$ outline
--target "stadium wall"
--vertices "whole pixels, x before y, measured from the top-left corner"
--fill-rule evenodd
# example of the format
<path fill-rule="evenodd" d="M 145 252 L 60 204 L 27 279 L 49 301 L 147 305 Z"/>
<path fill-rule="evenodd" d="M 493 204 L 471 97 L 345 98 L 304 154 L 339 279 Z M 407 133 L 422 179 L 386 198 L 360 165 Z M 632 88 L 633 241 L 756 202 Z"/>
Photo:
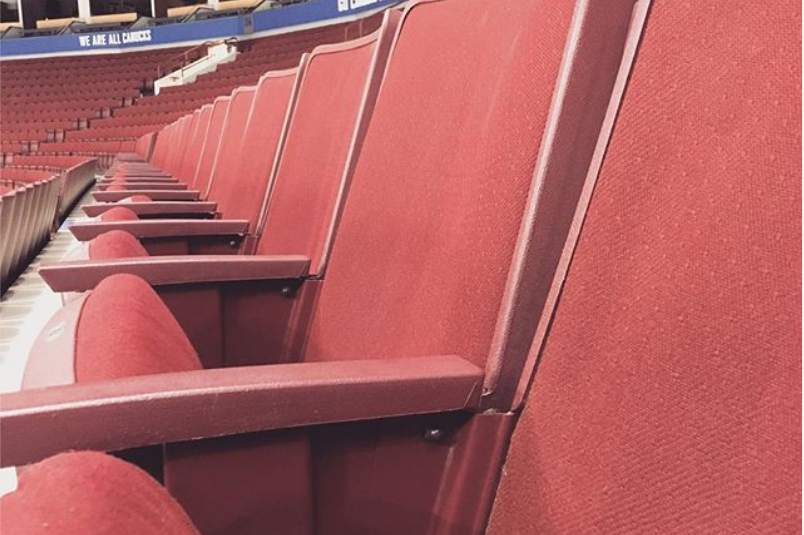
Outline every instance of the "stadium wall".
<path fill-rule="evenodd" d="M 0 41 L 0 60 L 26 59 L 45 57 L 124 52 L 198 44 L 211 40 L 232 37 L 248 39 L 358 19 L 400 2 L 400 0 L 317 0 L 281 8 L 255 12 L 244 15 L 201 21 L 173 24 L 142 29 L 42 37 L 7 39 Z"/>

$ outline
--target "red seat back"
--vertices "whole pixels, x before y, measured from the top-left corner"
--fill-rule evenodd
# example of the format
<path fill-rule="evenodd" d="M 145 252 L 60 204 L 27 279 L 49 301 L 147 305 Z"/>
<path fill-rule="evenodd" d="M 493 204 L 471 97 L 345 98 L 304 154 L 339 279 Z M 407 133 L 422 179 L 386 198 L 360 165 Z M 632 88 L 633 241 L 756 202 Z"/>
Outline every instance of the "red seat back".
<path fill-rule="evenodd" d="M 191 185 L 193 189 L 196 189 L 203 193 L 207 191 L 211 179 L 218 148 L 222 138 L 223 126 L 227 115 L 231 97 L 225 96 L 216 98 L 213 106 L 210 118 L 210 123 L 205 135 L 194 176 Z"/>
<path fill-rule="evenodd" d="M 209 127 L 209 119 L 212 112 L 212 106 L 203 106 L 193 112 L 193 122 L 176 150 L 180 151 L 182 155 L 177 162 L 173 175 L 181 181 L 186 183 L 192 180 L 194 176 L 195 170 L 198 165 L 198 159 L 201 155 L 204 137 Z"/>
<path fill-rule="evenodd" d="M 242 153 L 250 156 L 238 159 L 239 163 L 236 172 L 236 187 L 227 188 L 216 193 L 216 200 L 230 219 L 244 219 L 250 222 L 249 233 L 255 231 L 261 209 L 270 186 L 270 180 L 276 157 L 283 143 L 286 124 L 292 112 L 292 104 L 295 100 L 297 76 L 303 77 L 305 60 L 300 68 L 266 73 L 260 79 L 246 126 L 241 137 Z"/>
<path fill-rule="evenodd" d="M 165 126 L 160 133 L 154 148 L 153 156 L 151 162 L 155 167 L 162 168 L 164 167 L 172 153 L 175 129 L 175 122 Z"/>
<path fill-rule="evenodd" d="M 209 128 L 213 106 L 210 104 L 204 106 L 197 110 L 198 116 L 196 123 L 186 142 L 181 148 L 185 155 L 178 171 L 178 175 L 183 181 L 188 182 L 193 180 L 203 150 L 205 137 Z"/>
<path fill-rule="evenodd" d="M 239 179 L 237 171 L 241 158 L 254 156 L 242 153 L 243 138 L 256 91 L 256 86 L 246 86 L 235 89 L 232 93 L 228 113 L 222 128 L 221 140 L 218 149 L 210 182 L 208 195 L 210 200 L 216 201 L 220 198 L 222 193 L 230 189 L 237 190 Z M 218 210 L 223 218 L 229 218 L 227 204 L 218 204 Z M 206 197 L 205 192 L 201 192 L 202 196 Z"/>
<path fill-rule="evenodd" d="M 393 34 L 400 15 L 391 11 L 381 29 L 366 37 L 343 44 L 322 46 L 315 49 L 310 56 L 276 175 L 258 248 L 258 254 L 298 254 L 311 258 L 311 274 L 322 274 L 325 261 L 325 252 L 334 233 L 335 220 L 342 201 L 346 196 L 351 172 L 350 166 L 360 149 L 384 71 Z"/>
<path fill-rule="evenodd" d="M 406 11 L 353 178 L 305 350 L 307 361 L 454 354 L 483 367 L 489 353 L 530 187 L 575 2 L 523 2 L 515 1 L 440 1 L 416 3 Z"/>
<path fill-rule="evenodd" d="M 190 113 L 182 117 L 177 121 L 176 126 L 175 142 L 172 148 L 172 153 L 167 163 L 163 168 L 164 171 L 178 178 L 182 163 L 187 153 L 186 148 L 190 137 L 190 133 L 193 129 L 197 121 L 194 113 Z"/>
<path fill-rule="evenodd" d="M 801 529 L 801 121 L 800 2 L 782 1 L 767 10 L 751 9 L 751 3 L 707 0 L 690 3 L 653 1 L 630 80 L 525 409 L 515 433 L 488 533 L 798 533 Z"/>

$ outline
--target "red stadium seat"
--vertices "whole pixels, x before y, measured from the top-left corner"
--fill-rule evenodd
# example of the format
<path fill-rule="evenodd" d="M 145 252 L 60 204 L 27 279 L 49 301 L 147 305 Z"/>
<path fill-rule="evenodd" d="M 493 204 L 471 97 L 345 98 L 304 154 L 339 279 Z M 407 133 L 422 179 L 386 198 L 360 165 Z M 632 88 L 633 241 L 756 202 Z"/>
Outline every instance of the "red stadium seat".
<path fill-rule="evenodd" d="M 303 355 L 293 357 L 305 361 L 333 360 L 374 355 L 457 354 L 479 366 L 483 363 L 506 278 L 486 280 L 490 271 L 505 273 L 512 257 L 530 188 L 540 137 L 523 133 L 544 130 L 573 3 L 552 7 L 553 19 L 540 21 L 541 6 L 496 8 L 485 2 L 422 2 L 408 12 L 406 27 L 399 37 L 357 162 L 324 283 L 312 282 L 311 289 L 321 287 Z M 564 24 L 564 30 L 552 33 L 557 51 L 548 62 L 532 59 L 525 48 L 501 64 L 495 48 L 487 48 L 486 38 L 515 24 L 523 32 L 537 32 L 546 24 Z M 41 271 L 51 285 L 56 278 L 69 286 L 119 269 L 148 270 L 151 265 L 170 280 L 183 280 L 188 261 L 178 257 L 176 271 L 169 271 L 170 257 L 127 262 L 103 262 L 82 270 L 56 266 Z M 204 342 L 193 341 L 207 367 L 234 364 L 220 340 L 228 340 L 241 351 L 230 357 L 249 362 L 258 354 L 265 360 L 264 344 L 249 346 L 248 337 L 224 334 L 209 340 L 211 322 L 205 321 Z M 455 37 L 446 31 L 427 37 L 432 27 L 451 17 L 448 12 L 472 4 L 480 17 L 494 21 L 484 28 L 469 26 L 465 16 L 453 24 L 452 32 L 486 36 L 462 53 L 444 44 Z M 215 258 L 223 264 L 270 267 L 274 261 L 290 271 L 279 280 L 310 274 L 309 257 Z M 309 89 L 317 92 L 328 87 L 325 80 L 357 66 L 322 54 L 322 74 Z M 332 199 L 344 166 L 334 157 L 321 168 L 334 170 L 335 185 L 315 200 Z M 301 127 L 315 122 L 320 102 L 303 114 L 301 96 L 293 119 L 302 118 Z M 300 144 L 329 143 L 344 156 L 348 148 L 312 134 L 298 135 Z M 467 76 L 478 71 L 497 75 L 500 93 L 489 96 L 483 76 Z M 199 333 L 198 323 L 177 305 L 177 316 L 189 333 Z M 505 162 L 507 188 L 501 190 L 490 177 L 496 174 L 501 161 Z M 301 156 L 288 149 L 294 134 L 290 131 L 285 149 L 290 165 L 301 165 Z M 365 278 L 386 283 L 368 286 L 356 293 L 348 291 Z M 433 325 L 439 325 L 437 338 L 431 341 L 412 334 L 429 332 Z M 416 271 L 420 289 L 415 296 L 408 295 L 412 273 Z M 277 319 L 288 311 L 279 314 L 263 313 L 284 330 L 286 324 Z M 386 312 L 377 316 L 361 313 L 376 307 Z M 233 280 L 255 277 L 232 272 Z M 300 175 L 303 192 L 308 189 L 306 175 Z M 459 118 L 466 123 L 458 130 L 451 127 Z M 496 162 L 494 167 L 480 165 L 479 159 Z M 421 62 L 426 56 L 430 69 L 422 71 Z M 353 125 L 354 117 L 344 116 L 340 121 Z M 204 266 L 209 257 L 201 256 L 196 266 Z M 509 151 L 509 143 L 518 143 L 518 151 Z M 462 92 L 449 90 L 449 83 L 462 88 Z M 280 289 L 271 284 L 268 295 Z M 351 96 L 359 92 L 346 85 Z M 315 231 L 328 232 L 327 224 Z M 365 76 L 366 68 L 355 71 Z"/>
<path fill-rule="evenodd" d="M 108 455 L 94 452 L 77 452 L 58 455 L 27 468 L 20 476 L 17 491 L 2 500 L 2 514 L 0 518 L 0 530 L 9 534 L 35 534 L 49 532 L 65 535 L 81 535 L 89 533 L 113 533 L 123 535 L 200 535 L 180 506 L 152 477 L 137 467 Z"/>
<path fill-rule="evenodd" d="M 175 143 L 170 136 L 165 136 L 169 141 L 171 153 L 164 171 L 175 174 L 176 181 L 151 181 L 147 178 L 126 178 L 120 174 L 112 178 L 102 190 L 93 194 L 96 200 L 104 202 L 116 202 L 135 194 L 144 195 L 155 201 L 191 201 L 207 197 L 206 192 L 195 189 L 188 190 L 185 186 L 194 184 L 200 167 L 199 160 L 206 151 L 205 143 L 211 143 L 209 150 L 216 153 L 212 160 L 217 158 L 218 145 L 223 142 L 213 134 L 208 135 L 213 106 L 207 106 L 182 119 L 174 128 L 183 131 Z M 242 131 L 242 125 L 228 119 L 231 114 L 227 113 L 221 126 L 220 136 L 222 140 L 239 138 L 238 132 Z M 183 183 L 185 187 L 181 190 L 156 189 L 155 186 L 166 185 L 172 183 Z M 251 105 L 240 98 L 239 107 Z M 136 176 L 141 177 L 142 171 L 135 171 Z M 243 115 L 235 112 L 234 116 Z"/>
<path fill-rule="evenodd" d="M 214 104 L 211 114 L 209 126 L 198 162 L 198 167 L 193 179 L 187 182 L 188 186 L 205 194 L 210 182 L 219 146 L 222 139 L 229 134 L 223 130 L 230 105 L 231 97 L 219 97 Z M 140 217 L 191 216 L 194 215 L 211 216 L 215 211 L 217 205 L 213 202 L 150 201 L 147 195 L 141 195 L 135 203 L 127 207 Z M 84 205 L 83 211 L 93 217 L 101 215 L 112 207 L 112 202 Z M 190 121 L 188 116 L 178 127 L 178 136 L 177 141 L 178 147 L 184 147 L 181 143 L 182 135 L 182 131 L 189 131 Z M 176 179 L 165 177 L 164 181 L 171 181 Z M 150 177 L 149 182 L 155 179 Z"/>
<path fill-rule="evenodd" d="M 259 253 L 274 253 L 284 248 L 286 254 L 303 252 L 314 258 L 313 275 L 322 272 L 325 252 L 332 239 L 338 210 L 346 196 L 354 156 L 359 150 L 382 76 L 398 14 L 392 14 L 383 28 L 376 33 L 350 43 L 320 47 L 313 51 L 305 68 L 292 117 L 276 104 L 286 102 L 291 89 L 292 77 L 286 75 L 283 84 L 284 98 L 276 99 L 276 86 L 282 78 L 267 76 L 258 88 L 255 106 L 249 109 L 235 110 L 243 118 L 227 121 L 231 135 L 224 135 L 213 174 L 209 199 L 217 201 L 221 218 L 247 221 L 249 236 L 242 248 L 244 253 L 254 253 L 257 240 L 262 243 Z M 281 154 L 281 158 L 248 158 L 248 154 L 272 155 Z M 323 126 L 318 117 L 329 110 L 330 118 Z M 263 240 L 264 213 L 269 202 L 267 227 Z M 295 221 L 289 212 L 304 214 L 304 219 Z M 105 259 L 90 250 L 90 259 Z M 323 154 L 324 158 L 312 159 L 310 154 Z M 128 225 L 124 227 L 136 231 L 138 225 Z M 277 152 L 278 142 L 285 148 Z M 76 225 L 74 229 L 80 232 L 82 225 Z M 243 142 L 237 132 L 244 132 Z M 330 110 L 340 110 L 337 115 Z M 284 142 L 283 132 L 288 132 Z"/>
<path fill-rule="evenodd" d="M 2 196 L 0 207 L 0 259 L 0 283 L 4 292 L 47 241 L 54 224 L 58 222 L 60 197 L 62 193 L 61 178 L 50 173 L 27 170 L 15 170 L 14 176 L 25 181 L 8 182 L 7 190 Z M 9 178 L 8 168 L 4 168 L 3 173 L 4 181 Z"/>
<path fill-rule="evenodd" d="M 261 207 L 262 200 L 259 191 L 267 189 L 269 174 L 264 171 L 276 154 L 286 118 L 289 112 L 289 105 L 297 74 L 297 69 L 265 74 L 257 88 L 254 119 L 249 122 L 243 136 L 243 150 L 251 154 L 261 154 L 262 158 L 240 159 L 241 168 L 237 174 L 238 182 L 243 191 L 256 191 L 256 196 L 239 196 L 239 203 L 256 203 Z M 190 241 L 194 235 L 197 242 L 211 240 L 214 244 L 222 240 L 228 250 L 232 249 L 228 244 L 233 240 L 238 244 L 248 229 L 250 222 L 246 220 L 225 221 L 217 222 L 190 220 L 171 220 L 168 225 L 161 225 L 154 222 L 120 225 L 119 221 L 133 221 L 139 219 L 134 212 L 118 206 L 104 213 L 102 222 L 75 224 L 70 229 L 80 240 L 87 240 L 109 230 L 122 228 L 132 233 L 160 252 L 172 252 L 185 253 L 194 247 Z M 250 183 L 258 184 L 257 189 L 251 189 Z M 252 215 L 255 225 L 258 212 Z M 223 233 L 218 237 L 214 236 L 217 231 Z M 175 243 L 178 238 L 180 243 Z"/>
<path fill-rule="evenodd" d="M 238 84 L 219 122 L 213 108 L 191 179 L 188 147 L 201 138 L 202 112 L 180 115 L 159 133 L 149 161 L 145 139 L 117 158 L 115 174 L 159 178 L 152 183 L 183 184 L 216 204 L 221 220 L 144 219 L 142 207 L 200 201 L 125 201 L 144 192 L 127 188 L 120 202 L 103 205 L 110 221 L 74 225 L 91 259 L 43 267 L 40 275 L 57 291 L 82 292 L 51 317 L 28 355 L 22 391 L 0 395 L 1 466 L 20 466 L 20 489 L 0 499 L 1 528 L 33 535 L 49 533 L 308 534 L 461 535 L 612 533 L 795 533 L 801 530 L 801 293 L 801 196 L 800 5 L 788 0 L 767 11 L 715 0 L 684 4 L 658 0 L 524 2 L 520 0 L 414 0 L 401 13 L 388 9 L 379 34 L 316 49 L 294 70 L 270 72 L 248 87 L 259 62 L 220 66 Z M 185 90 L 169 89 L 141 107 L 178 114 Z M 47 195 L 27 185 L 31 201 L 8 192 L 23 213 Z M 285 54 L 253 43 L 253 56 Z M 199 96 L 225 87 L 197 81 Z"/>
<path fill-rule="evenodd" d="M 102 234 L 93 240 L 88 245 L 88 257 L 98 259 L 111 259 L 149 256 L 148 253 L 139 241 L 131 234 L 120 230 L 113 230 Z"/>
<path fill-rule="evenodd" d="M 155 394 L 130 417 L 146 417 L 149 406 L 161 405 L 159 424 L 151 420 L 149 444 L 165 442 L 165 483 L 201 532 L 258 533 L 269 525 L 281 533 L 301 532 L 315 524 L 337 532 L 350 532 L 356 521 L 368 531 L 392 534 L 424 533 L 448 509 L 457 474 L 445 466 L 474 466 L 460 450 L 480 419 L 497 430 L 496 415 L 453 412 L 479 409 L 485 365 L 491 378 L 502 363 L 488 354 L 517 333 L 498 324 L 507 294 L 529 291 L 528 283 L 509 288 L 507 278 L 520 248 L 528 244 L 535 231 L 530 213 L 539 148 L 552 110 L 557 121 L 553 97 L 575 4 L 445 0 L 415 3 L 407 9 L 357 161 L 324 282 L 304 279 L 310 260 L 299 257 L 219 257 L 164 276 L 174 292 L 162 295 L 207 369 L 30 390 L 4 397 L 4 406 L 26 415 L 15 402 L 41 404 L 30 396 L 75 392 L 88 387 L 131 401 L 139 383 L 151 384 Z M 293 418 L 296 410 L 333 424 L 346 418 L 356 423 L 246 439 L 175 443 L 186 431 L 196 438 L 209 435 L 193 429 L 195 418 L 253 430 L 250 417 Z M 222 416 L 234 391 L 220 383 L 228 373 L 248 380 L 247 396 L 276 391 L 274 409 L 240 398 L 250 409 L 232 418 Z M 125 309 L 124 302 L 99 325 L 110 362 L 118 358 L 115 348 L 124 342 L 116 324 L 142 324 L 144 319 Z M 388 418 L 432 413 L 451 425 L 457 434 L 443 442 L 421 440 L 424 421 Z M 206 390 L 198 381 L 219 384 L 214 404 L 198 399 L 186 406 L 200 409 L 194 415 L 168 407 L 181 401 L 183 388 L 198 394 Z M 612 87 L 613 75 L 607 82 L 596 77 L 578 107 L 608 106 L 605 83 Z M 212 511 L 205 497 L 211 484 L 225 498 L 246 487 L 253 500 L 226 500 Z M 595 46 L 589 51 L 604 68 L 615 71 L 621 54 Z M 72 448 L 99 448 L 92 432 L 69 430 Z M 593 27 L 612 43 L 601 27 L 622 34 L 630 15 Z M 118 432 L 96 420 L 92 425 L 103 427 L 103 449 L 114 450 Z M 36 454 L 28 444 L 24 455 L 31 461 L 57 451 L 49 440 Z M 325 416 L 328 410 L 347 410 L 350 405 L 364 412 L 362 416 Z M 71 352 L 62 350 L 66 363 L 48 359 L 49 366 L 74 369 Z M 5 422 L 3 433 L 45 430 Z M 68 327 L 47 341 L 57 345 L 74 331 Z M 279 466 L 286 476 L 279 487 L 272 475 Z M 319 388 L 333 396 L 330 403 L 312 391 Z M 375 505 L 368 516 L 364 498 L 370 494 Z M 119 448 L 139 443 L 128 433 Z M 589 161 L 590 155 L 578 150 L 573 161 Z M 201 461 L 209 477 L 196 479 Z M 509 36 L 515 34 L 522 45 L 512 49 Z M 5 460 L 16 459 L 3 442 Z M 137 349 L 148 359 L 153 347 Z M 364 481 L 360 466 L 372 467 Z M 487 91 L 489 78 L 493 76 L 495 92 Z M 534 55 L 535 45 L 550 53 Z M 139 427 L 128 418 L 124 429 Z M 168 423 L 181 412 L 181 424 Z M 18 434 L 14 444 L 29 443 Z M 486 458 L 479 466 L 497 466 Z M 41 360 L 32 354 L 29 367 Z M 503 172 L 506 188 L 498 187 Z"/>
<path fill-rule="evenodd" d="M 800 3 L 787 0 L 762 13 L 748 12 L 741 3 L 710 1 L 691 3 L 653 2 L 632 75 L 598 181 L 506 465 L 488 534 L 532 533 L 796 533 L 801 531 L 801 264 L 801 114 L 793 95 L 800 95 L 801 65 L 792 59 L 800 51 Z M 698 32 L 689 22 L 696 17 L 707 21 L 707 32 Z"/>
<path fill-rule="evenodd" d="M 217 181 L 237 180 L 234 174 L 237 170 L 238 160 L 242 155 L 240 149 L 242 142 L 242 136 L 247 125 L 254 100 L 257 87 L 251 86 L 237 88 L 232 94 L 228 112 L 222 127 L 221 138 L 217 145 L 215 153 L 206 163 L 203 159 L 199 162 L 199 168 L 194 186 L 200 191 L 200 196 L 204 199 L 209 198 L 217 201 L 219 196 L 209 194 Z M 208 175 L 210 177 L 205 181 L 201 178 Z M 219 212 L 223 212 L 219 206 Z"/>
<path fill-rule="evenodd" d="M 292 358 L 313 370 L 324 363 L 358 359 L 391 359 L 420 356 L 423 365 L 436 355 L 461 355 L 460 362 L 483 367 L 493 339 L 506 280 L 489 274 L 506 273 L 511 264 L 531 192 L 536 157 L 551 107 L 553 91 L 574 7 L 573 2 L 551 5 L 518 3 L 441 1 L 417 3 L 408 8 L 358 160 L 324 283 L 309 286 L 320 289 L 304 347 Z M 263 290 L 252 284 L 242 289 L 260 312 L 248 322 L 227 319 L 233 328 L 243 327 L 260 337 L 273 335 L 263 328 L 265 321 L 286 326 L 270 309 L 274 301 L 287 312 L 295 294 L 281 289 L 288 283 L 296 286 L 309 261 L 299 257 L 239 258 L 238 264 L 274 270 Z M 206 367 L 269 362 L 285 353 L 281 336 L 273 350 L 266 351 L 267 339 L 248 348 L 248 338 L 227 332 L 219 364 L 205 360 L 206 346 L 189 336 Z M 537 60 L 528 46 L 506 56 L 507 42 L 493 37 L 514 32 L 525 42 L 547 46 L 546 35 L 551 37 L 555 53 Z M 410 296 L 410 271 L 420 269 L 422 291 Z M 499 189 L 491 179 L 504 168 L 509 188 Z M 141 323 L 136 315 L 122 311 L 114 315 L 120 322 Z M 488 94 L 485 74 L 494 73 L 498 91 Z M 238 301 L 236 287 L 222 302 L 227 311 Z M 459 118 L 465 121 L 462 128 L 435 128 Z M 449 45 L 460 35 L 466 47 L 459 52 Z M 454 168 L 450 173 L 443 173 L 445 157 Z M 385 314 L 366 313 L 378 306 Z M 472 236 L 471 240 L 455 240 L 457 236 Z M 515 141 L 519 151 L 508 150 Z M 118 344 L 107 339 L 106 347 Z M 117 336 L 111 327 L 107 336 Z"/>
<path fill-rule="evenodd" d="M 257 232 L 256 255 L 302 255 L 311 259 L 310 275 L 323 275 L 327 254 L 335 234 L 339 212 L 347 198 L 351 179 L 373 111 L 399 14 L 390 11 L 379 33 L 346 43 L 319 47 L 311 54 L 285 144 L 275 174 L 274 184 Z M 234 201 L 239 189 L 234 185 L 227 191 Z M 325 115 L 328 120 L 323 125 L 319 119 Z"/>

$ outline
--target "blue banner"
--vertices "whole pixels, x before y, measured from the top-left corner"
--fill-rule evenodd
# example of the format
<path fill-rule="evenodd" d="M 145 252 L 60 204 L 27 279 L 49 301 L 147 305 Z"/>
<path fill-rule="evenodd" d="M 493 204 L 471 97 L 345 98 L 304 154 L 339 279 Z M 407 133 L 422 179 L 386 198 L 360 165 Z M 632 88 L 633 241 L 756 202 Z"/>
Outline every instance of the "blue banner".
<path fill-rule="evenodd" d="M 313 23 L 346 16 L 397 4 L 401 0 L 316 0 L 298 4 L 279 9 L 254 12 L 251 16 L 254 33 L 270 30 L 274 30 L 296 25 Z"/>
<path fill-rule="evenodd" d="M 21 56 L 90 52 L 96 52 L 103 50 L 115 51 L 146 46 L 168 45 L 244 36 L 248 34 L 325 21 L 357 14 L 395 4 L 401 0 L 314 0 L 310 2 L 269 10 L 258 11 L 248 15 L 219 18 L 202 21 L 173 24 L 143 29 L 41 37 L 16 38 L 0 40 L 0 59 Z"/>

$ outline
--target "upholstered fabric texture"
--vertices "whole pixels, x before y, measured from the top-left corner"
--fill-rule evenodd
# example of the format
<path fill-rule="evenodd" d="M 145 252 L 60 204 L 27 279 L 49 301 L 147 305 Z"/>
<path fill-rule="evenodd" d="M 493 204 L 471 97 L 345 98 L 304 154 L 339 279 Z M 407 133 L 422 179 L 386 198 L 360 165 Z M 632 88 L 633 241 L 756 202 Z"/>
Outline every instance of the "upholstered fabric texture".
<path fill-rule="evenodd" d="M 107 222 L 122 221 L 135 221 L 139 219 L 136 213 L 130 209 L 122 206 L 116 206 L 102 213 L 98 218 L 99 220 Z"/>
<path fill-rule="evenodd" d="M 573 1 L 533 2 L 506 0 L 495 2 L 439 2 L 420 5 L 409 11 L 388 69 L 354 175 L 304 356 L 309 360 L 403 357 L 454 353 L 482 366 L 487 358 L 549 108 L 574 5 Z M 541 43 L 526 53 L 517 53 L 517 43 Z"/>
<path fill-rule="evenodd" d="M 263 204 L 270 185 L 271 172 L 278 149 L 280 138 L 287 114 L 292 91 L 297 75 L 293 72 L 283 76 L 269 77 L 261 80 L 259 84 L 247 125 L 241 139 L 242 153 L 248 156 L 238 159 L 238 166 L 235 174 L 237 187 L 220 190 L 216 190 L 215 197 L 219 210 L 224 210 L 228 218 L 249 220 L 250 224 L 249 231 L 255 233 Z"/>
<path fill-rule="evenodd" d="M 256 91 L 256 87 L 241 87 L 231 98 L 227 117 L 222 129 L 222 135 L 210 184 L 209 199 L 217 201 L 221 192 L 231 190 L 237 191 L 240 178 L 237 173 L 238 165 L 242 157 L 246 156 L 241 150 L 243 146 L 242 137 L 249 118 Z M 219 202 L 217 208 L 222 218 L 229 218 L 226 202 L 222 206 Z"/>
<path fill-rule="evenodd" d="M 801 4 L 787 0 L 763 7 L 752 2 L 707 0 L 690 2 L 654 1 L 630 82 L 558 308 L 504 471 L 488 534 L 604 534 L 776 534 L 801 532 L 801 85 Z"/>
<path fill-rule="evenodd" d="M 0 531 L 5 535 L 197 535 L 199 533 L 181 507 L 162 486 L 137 467 L 109 455 L 95 452 L 73 452 L 54 456 L 22 470 L 19 477 L 17 490 L 0 499 Z"/>
<path fill-rule="evenodd" d="M 186 149 L 182 154 L 178 155 L 180 159 L 176 164 L 177 172 L 177 178 L 185 183 L 193 183 L 198 166 L 198 162 L 208 130 L 210 122 L 212 110 L 212 106 L 204 106 L 197 112 L 197 116 L 188 137 L 188 144 L 184 145 Z"/>
<path fill-rule="evenodd" d="M 184 169 L 184 164 L 188 155 L 191 150 L 198 151 L 199 149 L 195 147 L 191 148 L 190 143 L 194 141 L 194 136 L 196 133 L 196 127 L 199 123 L 200 112 L 196 111 L 180 119 L 181 127 L 177 143 L 177 146 L 186 147 L 186 150 L 180 151 L 176 151 L 174 156 L 165 170 L 182 182 L 186 182 L 186 178 L 180 174 Z"/>
<path fill-rule="evenodd" d="M 181 327 L 153 289 L 141 278 L 126 274 L 117 274 L 104 279 L 92 292 L 83 307 L 76 334 L 76 356 L 75 369 L 77 382 L 88 382 L 125 377 L 202 369 L 197 354 Z"/>
<path fill-rule="evenodd" d="M 202 150 L 198 158 L 198 166 L 195 175 L 191 184 L 192 188 L 201 192 L 202 196 L 205 195 L 209 186 L 221 137 L 223 126 L 227 115 L 230 102 L 230 97 L 217 98 L 212 109 L 210 121 L 206 134 Z"/>
<path fill-rule="evenodd" d="M 312 57 L 303 81 L 273 191 L 265 225 L 258 248 L 259 254 L 297 254 L 309 257 L 315 275 L 335 211 L 351 143 L 362 101 L 368 73 L 376 41 L 343 51 L 318 54 Z"/>
<path fill-rule="evenodd" d="M 88 248 L 89 258 L 92 260 L 103 260 L 140 257 L 146 257 L 150 255 L 137 239 L 131 234 L 127 232 L 119 230 L 113 230 L 102 234 L 90 241 Z"/>

